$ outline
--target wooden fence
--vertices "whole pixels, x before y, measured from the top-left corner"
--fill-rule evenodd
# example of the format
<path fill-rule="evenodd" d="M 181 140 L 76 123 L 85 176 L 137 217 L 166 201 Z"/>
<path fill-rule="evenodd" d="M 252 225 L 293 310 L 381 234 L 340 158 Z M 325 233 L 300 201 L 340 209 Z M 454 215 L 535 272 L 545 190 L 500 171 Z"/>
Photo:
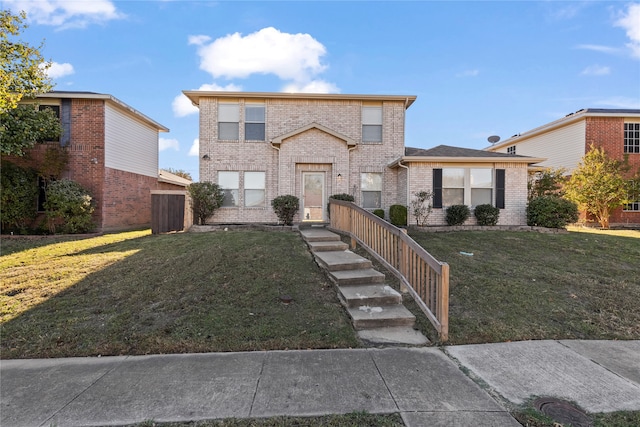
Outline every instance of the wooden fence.
<path fill-rule="evenodd" d="M 436 259 L 406 234 L 405 230 L 396 227 L 351 202 L 330 199 L 330 229 L 351 236 L 353 248 L 356 242 L 365 248 L 400 280 L 403 286 L 412 296 L 438 332 L 441 342 L 448 341 L 449 279 L 449 265 Z"/>

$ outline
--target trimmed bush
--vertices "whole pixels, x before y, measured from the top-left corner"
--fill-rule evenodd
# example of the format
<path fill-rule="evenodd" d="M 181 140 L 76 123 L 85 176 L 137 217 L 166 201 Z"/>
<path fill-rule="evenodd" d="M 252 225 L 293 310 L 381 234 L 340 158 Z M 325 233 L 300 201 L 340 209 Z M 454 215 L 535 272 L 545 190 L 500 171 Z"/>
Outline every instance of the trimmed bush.
<path fill-rule="evenodd" d="M 53 181 L 48 184 L 46 188 L 46 200 L 44 204 L 49 225 L 49 230 L 53 233 L 60 232 L 70 234 L 85 233 L 93 230 L 95 226 L 91 216 L 94 210 L 92 203 L 92 198 L 88 191 L 82 187 L 79 183 L 68 179 L 64 179 L 57 181 Z"/>
<path fill-rule="evenodd" d="M 389 211 L 389 217 L 391 224 L 392 224 L 398 227 L 403 227 L 407 225 L 407 207 L 403 205 L 391 205 Z"/>
<path fill-rule="evenodd" d="M 279 196 L 272 200 L 271 204 L 277 216 L 281 222 L 285 225 L 293 225 L 293 219 L 299 209 L 299 200 L 296 196 L 290 195 L 283 195 Z"/>
<path fill-rule="evenodd" d="M 33 220 L 36 216 L 36 199 L 38 194 L 37 177 L 35 171 L 20 167 L 10 162 L 2 162 L 0 171 L 1 173 L 0 184 L 0 204 L 2 227 L 2 232 L 12 231 L 16 231 L 20 233 L 26 233 L 27 229 L 27 224 Z"/>
<path fill-rule="evenodd" d="M 534 198 L 530 201 L 526 209 L 527 215 L 527 225 L 532 226 L 536 226 L 552 228 L 564 228 L 569 224 L 574 223 L 579 219 L 579 214 L 577 204 L 561 197 L 548 195 Z"/>
<path fill-rule="evenodd" d="M 372 213 L 382 219 L 384 219 L 385 213 L 383 209 L 374 209 Z"/>
<path fill-rule="evenodd" d="M 499 220 L 500 209 L 489 204 L 482 204 L 475 207 L 474 211 L 474 215 L 477 220 L 478 225 L 485 226 L 495 226 Z"/>
<path fill-rule="evenodd" d="M 470 217 L 470 210 L 468 206 L 464 205 L 452 205 L 446 209 L 446 221 L 449 226 L 455 226 L 464 224 L 466 220 Z"/>
<path fill-rule="evenodd" d="M 222 206 L 224 199 L 224 192 L 217 183 L 206 182 L 197 182 L 189 185 L 188 189 L 191 199 L 193 215 L 198 225 L 204 225 L 207 219 L 214 214 L 215 210 Z"/>

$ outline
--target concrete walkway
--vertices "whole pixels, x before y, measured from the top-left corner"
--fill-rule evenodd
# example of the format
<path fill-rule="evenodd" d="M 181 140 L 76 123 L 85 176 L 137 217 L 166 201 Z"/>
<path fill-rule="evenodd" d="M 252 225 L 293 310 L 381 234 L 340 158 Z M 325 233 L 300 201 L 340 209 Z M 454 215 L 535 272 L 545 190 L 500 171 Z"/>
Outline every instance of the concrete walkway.
<path fill-rule="evenodd" d="M 433 347 L 255 352 L 27 360 L 4 360 L 0 362 L 0 426 L 95 426 L 120 425 L 151 420 L 162 422 L 237 417 L 266 417 L 278 415 L 308 416 L 365 411 L 372 413 L 401 413 L 407 426 L 519 426 L 503 406 L 522 403 L 531 396 L 550 395 L 575 401 L 588 411 L 640 410 L 640 341 L 534 341 L 483 345 L 449 346 L 443 350 Z M 483 388 L 462 372 L 467 371 Z"/>

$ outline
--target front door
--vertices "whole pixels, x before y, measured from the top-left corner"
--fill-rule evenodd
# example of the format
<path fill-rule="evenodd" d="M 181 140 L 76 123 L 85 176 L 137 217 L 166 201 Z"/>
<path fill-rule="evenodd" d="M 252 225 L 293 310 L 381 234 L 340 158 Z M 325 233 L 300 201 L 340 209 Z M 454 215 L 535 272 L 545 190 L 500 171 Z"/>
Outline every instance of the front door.
<path fill-rule="evenodd" d="M 313 173 L 303 173 L 303 194 L 302 199 L 303 211 L 303 221 L 324 221 L 324 188 L 325 174 L 315 172 Z"/>

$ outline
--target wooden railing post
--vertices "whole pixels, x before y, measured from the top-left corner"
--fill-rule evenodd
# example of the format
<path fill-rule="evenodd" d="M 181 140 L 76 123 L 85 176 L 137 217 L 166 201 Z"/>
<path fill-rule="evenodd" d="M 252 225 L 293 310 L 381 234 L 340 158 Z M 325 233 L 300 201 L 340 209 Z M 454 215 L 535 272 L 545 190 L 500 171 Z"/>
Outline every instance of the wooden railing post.
<path fill-rule="evenodd" d="M 442 343 L 448 341 L 448 329 L 449 307 L 449 266 L 447 263 L 443 263 L 440 281 L 440 288 L 438 294 L 438 319 L 440 323 L 441 330 L 440 331 L 440 339 Z"/>

